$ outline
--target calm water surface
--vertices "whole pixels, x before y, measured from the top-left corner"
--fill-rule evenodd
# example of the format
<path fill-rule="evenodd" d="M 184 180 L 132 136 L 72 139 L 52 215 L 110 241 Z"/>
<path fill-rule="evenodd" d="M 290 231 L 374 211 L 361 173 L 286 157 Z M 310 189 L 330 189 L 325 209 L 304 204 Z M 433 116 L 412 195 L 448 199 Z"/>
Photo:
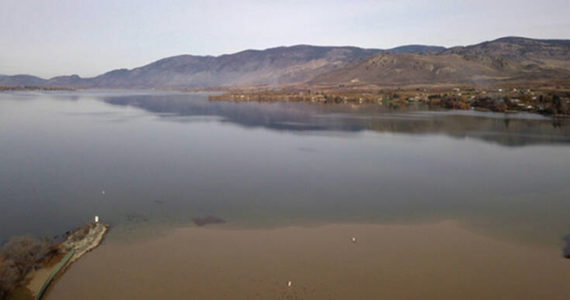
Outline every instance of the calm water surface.
<path fill-rule="evenodd" d="M 414 107 L 392 111 L 378 105 L 353 106 L 349 105 L 244 103 L 208 102 L 206 94 L 147 91 L 81 91 L 77 92 L 32 92 L 0 93 L 0 241 L 19 234 L 52 235 L 62 233 L 98 215 L 118 230 L 152 226 L 190 224 L 192 218 L 213 215 L 225 219 L 231 227 L 270 227 L 335 223 L 410 223 L 458 220 L 468 228 L 510 240 L 553 245 L 561 244 L 562 237 L 570 232 L 570 124 L 535 115 L 482 113 L 467 111 L 430 112 Z"/>

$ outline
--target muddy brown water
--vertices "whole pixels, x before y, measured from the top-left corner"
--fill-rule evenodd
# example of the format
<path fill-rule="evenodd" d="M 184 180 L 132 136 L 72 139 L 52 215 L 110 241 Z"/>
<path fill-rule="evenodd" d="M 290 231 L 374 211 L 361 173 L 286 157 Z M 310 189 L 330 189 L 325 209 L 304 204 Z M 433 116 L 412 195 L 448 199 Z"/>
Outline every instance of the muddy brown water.
<path fill-rule="evenodd" d="M 275 229 L 248 229 L 186 228 L 176 229 L 162 236 L 131 243 L 107 243 L 78 261 L 56 283 L 49 292 L 47 299 L 419 299 L 570 299 L 570 264 L 560 256 L 558 248 L 518 245 L 490 238 L 464 230 L 453 221 L 428 225 L 331 225 L 312 227 L 290 227 Z M 357 237 L 357 243 L 351 242 L 351 237 Z"/>

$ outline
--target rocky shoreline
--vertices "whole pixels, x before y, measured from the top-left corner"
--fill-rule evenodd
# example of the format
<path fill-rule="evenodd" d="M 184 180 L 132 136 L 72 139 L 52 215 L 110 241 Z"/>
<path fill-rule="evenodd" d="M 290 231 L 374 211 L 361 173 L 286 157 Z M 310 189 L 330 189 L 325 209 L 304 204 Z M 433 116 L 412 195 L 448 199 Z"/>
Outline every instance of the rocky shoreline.
<path fill-rule="evenodd" d="M 74 249 L 75 253 L 71 259 L 70 258 L 70 263 L 72 263 L 88 252 L 99 246 L 109 228 L 109 226 L 105 224 L 97 222 L 91 222 L 86 224 L 82 227 L 78 229 L 68 236 L 65 241 L 61 243 L 60 247 L 60 251 L 68 252 Z"/>
<path fill-rule="evenodd" d="M 0 288 L 0 298 L 4 299 L 2 295 L 7 299 L 41 299 L 51 283 L 59 277 L 74 262 L 90 251 L 99 246 L 109 229 L 109 225 L 100 222 L 96 221 L 87 223 L 69 233 L 63 242 L 47 246 L 47 241 L 43 241 L 40 248 L 33 243 L 39 243 L 30 238 L 17 238 L 5 245 L 0 260 L 4 267 L 0 275 L 0 283 L 4 283 Z M 37 259 L 27 262 L 27 267 L 23 267 L 24 263 L 20 257 L 31 257 L 37 257 Z M 14 274 L 10 277 L 6 274 Z"/>

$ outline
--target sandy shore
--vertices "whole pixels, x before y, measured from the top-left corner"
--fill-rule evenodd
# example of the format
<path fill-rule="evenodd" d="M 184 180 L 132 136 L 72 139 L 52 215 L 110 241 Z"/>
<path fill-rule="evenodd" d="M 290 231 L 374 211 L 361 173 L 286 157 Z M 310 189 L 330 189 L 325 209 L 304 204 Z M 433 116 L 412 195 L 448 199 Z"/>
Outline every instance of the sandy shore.
<path fill-rule="evenodd" d="M 50 289 L 46 299 L 570 299 L 570 261 L 562 258 L 561 249 L 511 244 L 469 232 L 450 222 L 428 225 L 329 225 L 311 228 L 292 227 L 275 229 L 253 230 L 224 229 L 215 227 L 176 229 L 161 237 L 127 243 L 107 242 L 75 263 Z M 350 240 L 353 236 L 357 238 L 356 244 Z"/>

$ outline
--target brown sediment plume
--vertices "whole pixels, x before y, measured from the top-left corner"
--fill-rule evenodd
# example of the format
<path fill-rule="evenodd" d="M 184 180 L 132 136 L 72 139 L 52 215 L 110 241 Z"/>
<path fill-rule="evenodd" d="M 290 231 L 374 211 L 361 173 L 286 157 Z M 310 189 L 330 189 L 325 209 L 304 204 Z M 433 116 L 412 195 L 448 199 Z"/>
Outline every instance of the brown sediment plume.
<path fill-rule="evenodd" d="M 74 264 L 51 289 L 47 299 L 161 299 L 185 298 L 206 299 L 496 299 L 570 299 L 570 268 L 560 256 L 560 248 L 508 242 L 467 231 L 454 222 L 445 222 L 438 224 L 408 225 L 343 224 L 312 227 L 291 227 L 271 229 L 249 229 L 192 227 L 176 229 L 162 236 L 129 243 L 109 242 Z M 350 242 L 353 236 L 358 242 Z"/>

